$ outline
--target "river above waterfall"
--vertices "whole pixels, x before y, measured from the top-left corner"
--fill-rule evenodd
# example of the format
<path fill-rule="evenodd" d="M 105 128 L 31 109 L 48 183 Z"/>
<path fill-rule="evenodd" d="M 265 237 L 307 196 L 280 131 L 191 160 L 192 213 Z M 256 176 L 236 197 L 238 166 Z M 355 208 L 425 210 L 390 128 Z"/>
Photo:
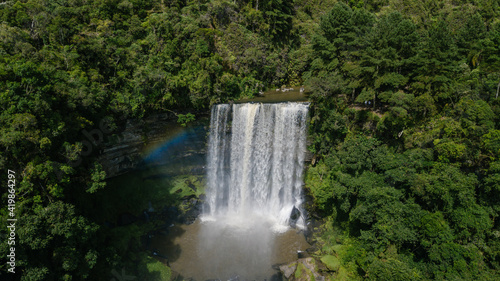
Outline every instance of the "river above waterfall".
<path fill-rule="evenodd" d="M 291 102 L 304 102 L 309 100 L 306 93 L 300 92 L 299 88 L 295 89 L 285 92 L 273 90 L 269 90 L 264 92 L 263 96 L 259 96 L 249 99 L 242 99 L 234 102 L 237 103 L 246 103 L 251 102 L 268 103 Z"/>

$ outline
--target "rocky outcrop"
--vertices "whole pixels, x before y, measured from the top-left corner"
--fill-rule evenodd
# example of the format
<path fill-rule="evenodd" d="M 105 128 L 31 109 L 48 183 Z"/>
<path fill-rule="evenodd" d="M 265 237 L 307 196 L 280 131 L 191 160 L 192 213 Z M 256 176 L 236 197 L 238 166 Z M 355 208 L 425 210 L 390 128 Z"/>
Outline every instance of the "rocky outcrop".
<path fill-rule="evenodd" d="M 295 281 L 321 281 L 328 280 L 320 272 L 324 269 L 324 265 L 317 261 L 311 257 L 303 258 L 296 261 L 279 267 L 281 272 L 283 276 L 286 280 Z"/>
<path fill-rule="evenodd" d="M 165 127 L 176 119 L 171 114 L 159 114 L 140 120 L 136 120 L 132 119 L 126 120 L 125 125 L 119 131 L 104 137 L 105 142 L 98 158 L 105 171 L 108 178 L 116 176 L 137 168 L 138 164 L 143 160 L 141 153 L 147 143 L 153 141 L 158 141 L 159 136 L 165 134 Z"/>
<path fill-rule="evenodd" d="M 172 113 L 163 113 L 161 114 L 156 114 L 140 120 L 134 119 L 126 120 L 125 124 L 116 132 L 106 134 L 101 131 L 104 139 L 104 143 L 100 148 L 98 159 L 105 171 L 108 178 L 116 176 L 138 168 L 142 166 L 144 159 L 143 153 L 146 146 L 151 146 L 158 145 L 165 141 L 174 131 L 176 127 L 178 132 L 177 117 Z M 205 154 L 203 147 L 198 153 Z M 202 138 L 199 140 L 203 143 L 205 140 Z M 176 154 L 174 157 L 183 157 Z"/>
<path fill-rule="evenodd" d="M 289 225 L 293 228 L 295 228 L 298 220 L 301 216 L 301 213 L 299 209 L 298 209 L 294 206 L 290 215 L 289 221 Z"/>
<path fill-rule="evenodd" d="M 313 280 L 317 281 L 336 280 L 351 280 L 352 278 L 346 268 L 342 266 L 341 262 L 338 256 L 335 254 L 333 255 L 327 255 L 315 258 L 312 257 L 300 258 L 296 261 L 291 263 L 281 265 L 277 265 L 276 269 L 278 269 L 285 280 L 294 281 L 309 281 Z M 340 245 L 334 246 L 334 251 L 339 251 L 344 246 Z"/>

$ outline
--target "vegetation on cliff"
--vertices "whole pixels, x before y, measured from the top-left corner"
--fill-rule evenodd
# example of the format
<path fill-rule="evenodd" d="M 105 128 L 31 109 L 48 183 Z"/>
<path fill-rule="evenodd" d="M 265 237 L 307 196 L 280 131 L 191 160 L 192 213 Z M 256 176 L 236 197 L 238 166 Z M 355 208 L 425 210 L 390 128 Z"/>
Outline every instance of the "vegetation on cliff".
<path fill-rule="evenodd" d="M 136 258 L 127 254 L 134 246 L 124 239 L 115 243 L 99 219 L 82 198 L 98 194 L 106 188 L 102 167 L 94 160 L 103 141 L 97 131 L 108 137 L 118 132 L 127 118 L 141 118 L 153 112 L 207 109 L 212 104 L 252 96 L 264 88 L 305 84 L 311 92 L 311 149 L 316 156 L 306 175 L 306 185 L 313 196 L 316 208 L 327 221 L 323 228 L 318 255 L 338 258 L 342 274 L 350 277 L 386 280 L 429 279 L 497 279 L 499 266 L 500 156 L 500 2 L 496 0 L 451 0 L 439 1 L 351 0 L 347 1 L 223 0 L 101 0 L 91 1 L 69 0 L 23 0 L 0 3 L 0 169 L 16 171 L 17 262 L 16 277 L 25 280 L 110 280 L 111 271 Z M 8 244 L 1 242 L 1 271 L 7 270 Z M 2 224 L 6 225 L 9 210 L 2 204 Z M 194 117 L 189 114 L 178 114 L 183 125 Z M 0 233 L 4 242 L 8 234 L 4 226 Z M 7 202 L 8 192 L 2 192 L 2 202 Z"/>
<path fill-rule="evenodd" d="M 318 32 L 312 40 L 313 59 L 310 67 L 304 74 L 313 90 L 313 111 L 310 130 L 315 142 L 311 147 L 319 160 L 307 171 L 306 184 L 315 199 L 317 209 L 328 218 L 320 238 L 319 255 L 329 254 L 338 257 L 344 270 L 349 270 L 351 280 L 356 277 L 380 280 L 498 280 L 499 254 L 499 205 L 500 103 L 498 92 L 500 77 L 500 23 L 491 13 L 498 14 L 498 2 L 479 1 L 478 6 L 468 2 L 458 6 L 445 2 L 438 7 L 429 7 L 425 1 L 420 3 L 429 12 L 421 14 L 409 6 L 395 5 L 383 8 L 377 13 L 338 3 L 320 20 Z M 495 9 L 485 9 L 491 3 Z"/>

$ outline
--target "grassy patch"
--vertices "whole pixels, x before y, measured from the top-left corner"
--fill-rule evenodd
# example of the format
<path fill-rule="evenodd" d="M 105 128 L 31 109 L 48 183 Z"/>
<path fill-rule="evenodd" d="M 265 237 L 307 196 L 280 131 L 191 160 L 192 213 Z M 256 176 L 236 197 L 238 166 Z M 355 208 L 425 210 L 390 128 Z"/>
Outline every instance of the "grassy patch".
<path fill-rule="evenodd" d="M 178 197 L 184 197 L 194 195 L 197 197 L 204 193 L 204 187 L 205 183 L 202 177 L 200 176 L 186 175 L 181 176 L 174 177 L 171 183 L 172 187 L 170 190 L 170 194 L 177 194 Z"/>
<path fill-rule="evenodd" d="M 145 266 L 140 267 L 147 270 L 139 273 L 138 280 L 150 281 L 162 281 L 171 280 L 172 272 L 170 268 L 158 260 L 148 256 L 147 256 L 141 261 Z"/>
<path fill-rule="evenodd" d="M 295 278 L 299 280 L 307 280 L 314 281 L 315 279 L 314 275 L 313 274 L 304 264 L 300 263 L 298 263 L 297 268 L 295 274 Z"/>
<path fill-rule="evenodd" d="M 330 255 L 326 255 L 321 258 L 321 262 L 323 262 L 327 267 L 329 269 L 333 271 L 337 271 L 338 270 L 340 266 L 340 262 L 338 258 L 334 256 Z"/>

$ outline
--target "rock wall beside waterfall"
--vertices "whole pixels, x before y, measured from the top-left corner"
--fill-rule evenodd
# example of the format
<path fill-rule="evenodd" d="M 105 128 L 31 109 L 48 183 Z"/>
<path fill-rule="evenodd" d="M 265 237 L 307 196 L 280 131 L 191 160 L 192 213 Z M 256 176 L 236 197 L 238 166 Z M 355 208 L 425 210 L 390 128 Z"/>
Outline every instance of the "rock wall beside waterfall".
<path fill-rule="evenodd" d="M 177 117 L 172 113 L 161 113 L 152 115 L 143 119 L 129 119 L 117 130 L 112 134 L 104 135 L 104 143 L 99 146 L 99 151 L 98 160 L 103 166 L 108 178 L 123 174 L 129 171 L 139 168 L 144 160 L 144 152 L 147 147 L 153 147 L 160 144 L 165 141 L 169 133 L 172 133 L 172 128 L 179 127 L 177 123 Z M 177 158 L 187 157 L 192 154 L 196 153 L 203 156 L 207 153 L 205 143 L 207 138 L 203 137 L 198 140 L 204 143 L 197 146 L 204 147 L 199 151 L 187 151 L 182 155 L 176 155 Z M 312 156 L 312 152 L 306 151 L 304 157 L 304 162 L 311 162 Z M 196 115 L 198 119 L 208 117 L 206 111 Z M 196 173 L 203 173 L 203 168 L 201 164 Z M 202 126 L 207 127 L 208 123 Z"/>
<path fill-rule="evenodd" d="M 178 127 L 177 118 L 173 113 L 162 113 L 152 115 L 143 119 L 128 119 L 122 127 L 113 134 L 104 136 L 105 143 L 100 148 L 98 159 L 106 172 L 107 178 L 113 177 L 141 167 L 144 163 L 145 151 L 148 147 L 153 147 L 161 145 L 170 135 L 184 129 Z M 186 151 L 186 152 L 171 156 L 176 158 L 188 157 L 193 151 Z M 201 138 L 200 141 L 202 149 L 196 152 L 204 156 L 205 152 L 204 145 L 205 139 Z"/>

